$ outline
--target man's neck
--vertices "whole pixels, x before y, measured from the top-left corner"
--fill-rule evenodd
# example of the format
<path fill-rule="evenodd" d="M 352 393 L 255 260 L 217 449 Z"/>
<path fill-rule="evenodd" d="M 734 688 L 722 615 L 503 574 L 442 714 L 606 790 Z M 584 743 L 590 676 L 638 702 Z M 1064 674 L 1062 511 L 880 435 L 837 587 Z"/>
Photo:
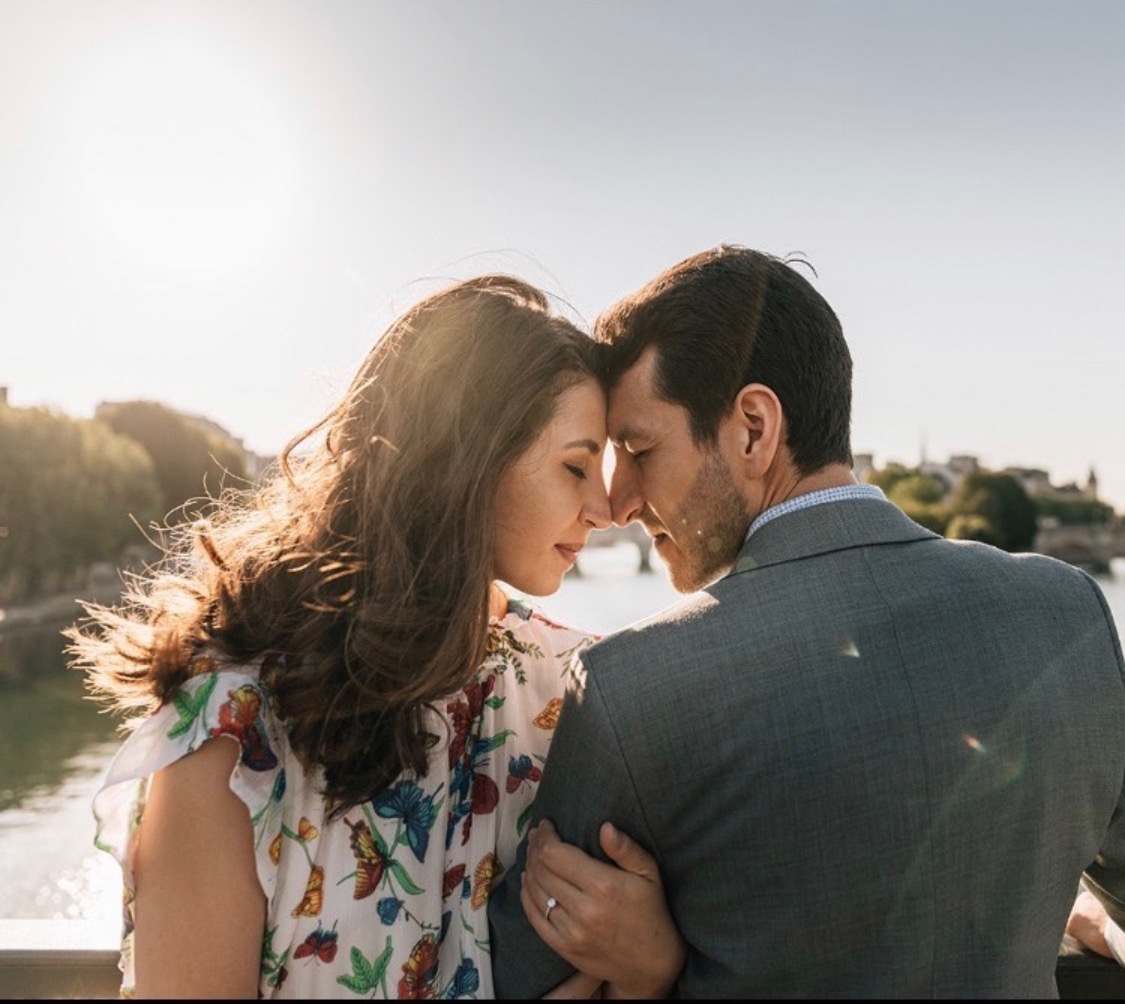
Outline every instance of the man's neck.
<path fill-rule="evenodd" d="M 781 476 L 765 491 L 759 512 L 763 512 L 791 499 L 825 489 L 858 484 L 850 467 L 844 464 L 833 464 L 806 475 L 802 476 L 793 471 L 788 472 L 788 476 Z"/>

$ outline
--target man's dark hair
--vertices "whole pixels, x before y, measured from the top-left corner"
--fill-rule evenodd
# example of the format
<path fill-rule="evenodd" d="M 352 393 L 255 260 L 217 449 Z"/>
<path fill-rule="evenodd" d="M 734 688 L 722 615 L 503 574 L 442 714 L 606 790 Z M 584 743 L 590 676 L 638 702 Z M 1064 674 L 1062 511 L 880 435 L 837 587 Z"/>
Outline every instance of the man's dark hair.
<path fill-rule="evenodd" d="M 737 246 L 723 245 L 682 261 L 598 317 L 594 334 L 606 347 L 607 379 L 611 387 L 650 345 L 656 347 L 655 390 L 661 397 L 688 410 L 694 440 L 699 445 L 712 443 L 739 390 L 751 382 L 769 386 L 780 400 L 788 426 L 787 444 L 798 470 L 805 475 L 833 463 L 850 463 L 851 359 L 837 316 L 809 282 L 780 258 Z"/>

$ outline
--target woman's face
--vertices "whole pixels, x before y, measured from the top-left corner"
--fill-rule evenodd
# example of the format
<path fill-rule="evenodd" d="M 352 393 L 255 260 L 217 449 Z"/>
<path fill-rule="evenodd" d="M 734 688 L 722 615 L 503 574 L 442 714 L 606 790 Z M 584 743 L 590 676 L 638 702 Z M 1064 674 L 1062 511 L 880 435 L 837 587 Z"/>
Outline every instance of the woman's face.
<path fill-rule="evenodd" d="M 553 417 L 525 453 L 519 457 L 500 480 L 496 504 L 496 555 L 493 576 L 530 595 L 545 595 L 555 592 L 593 528 L 606 528 L 612 520 L 602 469 L 603 452 L 606 440 L 605 395 L 594 380 L 586 380 L 564 391 L 558 398 Z"/>

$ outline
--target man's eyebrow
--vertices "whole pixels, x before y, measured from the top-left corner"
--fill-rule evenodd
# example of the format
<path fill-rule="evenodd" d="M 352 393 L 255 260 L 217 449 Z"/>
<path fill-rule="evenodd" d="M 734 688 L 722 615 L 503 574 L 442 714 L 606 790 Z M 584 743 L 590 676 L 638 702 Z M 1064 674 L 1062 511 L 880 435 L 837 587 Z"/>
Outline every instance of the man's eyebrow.
<path fill-rule="evenodd" d="M 644 433 L 639 430 L 629 427 L 623 427 L 611 441 L 616 448 L 628 443 L 644 439 L 645 437 Z"/>
<path fill-rule="evenodd" d="M 592 454 L 596 456 L 601 452 L 601 445 L 592 439 L 580 439 L 566 443 L 564 449 L 576 447 L 585 447 Z"/>

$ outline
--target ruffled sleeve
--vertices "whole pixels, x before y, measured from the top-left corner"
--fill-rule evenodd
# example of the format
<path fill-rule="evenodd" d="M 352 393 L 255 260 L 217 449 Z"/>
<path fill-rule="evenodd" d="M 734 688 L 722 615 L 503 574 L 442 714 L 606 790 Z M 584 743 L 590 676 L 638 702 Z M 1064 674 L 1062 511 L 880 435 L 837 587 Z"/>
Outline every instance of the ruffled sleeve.
<path fill-rule="evenodd" d="M 267 899 L 272 899 L 277 882 L 276 852 L 282 828 L 282 804 L 286 783 L 287 739 L 270 706 L 268 695 L 255 672 L 218 671 L 191 677 L 170 702 L 139 725 L 122 746 L 111 764 L 105 783 L 94 797 L 93 807 L 97 826 L 96 845 L 120 862 L 127 891 L 135 890 L 133 863 L 137 835 L 151 775 L 199 748 L 208 739 L 227 735 L 239 743 L 242 753 L 230 776 L 230 789 L 248 808 L 254 833 L 257 874 Z"/>

